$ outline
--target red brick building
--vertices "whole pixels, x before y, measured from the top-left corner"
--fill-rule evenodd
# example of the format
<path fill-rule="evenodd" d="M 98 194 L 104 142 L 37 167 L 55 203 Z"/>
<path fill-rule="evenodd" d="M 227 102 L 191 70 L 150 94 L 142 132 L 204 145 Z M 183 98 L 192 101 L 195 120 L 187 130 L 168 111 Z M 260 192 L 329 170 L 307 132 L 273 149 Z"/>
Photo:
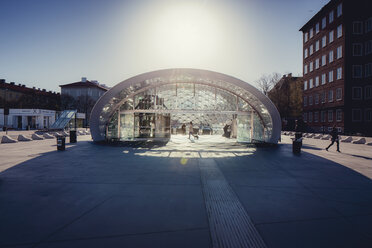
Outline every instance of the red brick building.
<path fill-rule="evenodd" d="M 304 83 L 303 94 L 303 119 L 315 131 L 329 131 L 335 123 L 342 133 L 361 133 L 365 135 L 372 135 L 372 14 L 369 0 L 331 0 L 300 29 L 303 33 L 303 79 Z"/>

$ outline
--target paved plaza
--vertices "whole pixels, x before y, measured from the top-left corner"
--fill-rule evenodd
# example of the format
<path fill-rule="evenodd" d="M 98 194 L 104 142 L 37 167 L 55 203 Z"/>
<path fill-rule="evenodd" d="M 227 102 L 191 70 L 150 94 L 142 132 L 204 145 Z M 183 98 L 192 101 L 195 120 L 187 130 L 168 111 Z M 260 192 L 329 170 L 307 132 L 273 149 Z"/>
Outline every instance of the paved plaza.
<path fill-rule="evenodd" d="M 128 147 L 101 145 L 94 144 L 88 136 L 79 136 L 76 144 L 67 144 L 66 151 L 56 151 L 56 140 L 44 140 L 0 145 L 0 247 L 169 247 L 312 247 L 372 247 L 372 146 L 341 143 L 341 153 L 337 153 L 335 145 L 328 152 L 323 149 L 330 143 L 324 140 L 305 139 L 301 155 L 293 155 L 290 137 L 282 135 L 282 141 L 277 147 L 258 147 L 242 145 L 218 136 L 200 136 L 200 140 L 188 140 L 186 136 L 174 136 L 167 145 L 151 144 Z"/>

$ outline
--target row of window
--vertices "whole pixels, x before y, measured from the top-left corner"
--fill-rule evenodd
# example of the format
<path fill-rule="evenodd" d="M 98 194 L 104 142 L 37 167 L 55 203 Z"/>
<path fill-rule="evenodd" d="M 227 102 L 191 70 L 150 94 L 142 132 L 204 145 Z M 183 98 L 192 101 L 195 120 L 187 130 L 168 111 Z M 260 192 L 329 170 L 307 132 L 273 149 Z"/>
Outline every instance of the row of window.
<path fill-rule="evenodd" d="M 319 121 L 323 123 L 326 122 L 327 119 L 329 123 L 334 121 L 334 112 L 333 110 L 329 110 L 327 111 L 318 111 L 305 113 L 303 114 L 303 118 L 304 122 L 312 123 L 313 122 L 317 123 Z M 342 121 L 342 110 L 340 109 L 336 109 L 336 121 L 338 122 Z M 327 113 L 327 118 L 326 116 Z"/>
<path fill-rule="evenodd" d="M 312 106 L 313 104 L 318 106 L 319 102 L 324 103 L 327 101 L 326 96 L 326 91 L 324 91 L 319 94 L 312 95 L 308 96 L 304 96 L 303 101 L 304 107 L 308 106 L 306 105 Z M 338 101 L 342 99 L 342 88 L 337 88 L 336 91 L 336 101 Z M 333 102 L 334 100 L 334 90 L 329 90 L 328 93 L 328 102 Z"/>
<path fill-rule="evenodd" d="M 309 39 L 313 38 L 314 34 L 314 29 L 312 26 L 309 31 L 304 34 L 304 42 L 306 43 Z M 328 22 L 329 24 L 333 22 L 334 20 L 334 10 L 331 10 L 328 14 Z M 336 16 L 339 17 L 342 15 L 342 3 L 340 3 L 337 7 L 336 12 Z M 326 28 L 327 22 L 327 16 L 326 16 L 322 18 L 321 24 L 321 28 L 324 29 Z M 315 32 L 317 35 L 320 31 L 320 24 L 319 22 L 315 24 Z"/>
<path fill-rule="evenodd" d="M 314 70 L 314 66 L 315 64 L 315 69 L 319 69 L 320 66 L 325 66 L 327 63 L 327 55 L 322 55 L 321 59 L 319 58 L 315 59 L 314 63 L 312 60 L 308 65 L 306 63 L 304 66 L 304 74 L 308 74 L 306 73 L 311 72 Z M 342 58 L 342 46 L 338 46 L 336 50 L 336 59 L 338 59 Z M 328 54 L 328 63 L 332 63 L 334 60 L 334 52 L 332 49 Z"/>
<path fill-rule="evenodd" d="M 334 112 L 333 110 L 329 110 L 327 111 L 320 111 L 304 113 L 303 118 L 304 122 L 312 123 L 313 122 L 317 123 L 318 122 L 326 122 L 327 119 L 329 123 L 334 121 Z M 352 109 L 352 121 L 355 122 L 361 122 L 363 119 L 363 109 L 355 108 L 357 109 Z M 370 108 L 366 108 L 368 109 L 364 109 L 364 121 L 367 122 L 371 122 L 372 120 L 372 109 Z M 336 109 L 335 115 L 336 113 L 335 119 L 338 123 L 342 121 L 342 110 L 340 109 Z M 327 118 L 326 116 L 327 113 Z M 320 116 L 320 121 L 319 119 Z"/>
<path fill-rule="evenodd" d="M 352 99 L 355 100 L 363 100 L 363 88 L 361 87 L 352 87 Z M 364 99 L 367 100 L 372 99 L 372 86 L 370 85 L 364 87 Z"/>
<path fill-rule="evenodd" d="M 323 85 L 326 83 L 327 79 L 327 75 L 328 73 L 328 82 L 330 83 L 334 81 L 334 71 L 332 70 L 327 73 L 324 73 L 321 76 L 317 76 L 314 78 L 309 79 L 309 81 L 305 80 L 304 83 L 304 90 L 311 89 L 315 87 L 318 87 L 320 84 Z M 342 79 L 342 67 L 338 67 L 336 71 L 336 80 L 338 80 Z"/>
<path fill-rule="evenodd" d="M 352 77 L 355 78 L 362 78 L 363 76 L 363 65 L 352 65 Z M 369 64 L 365 64 L 364 76 L 367 77 L 368 77 L 372 76 L 372 63 L 367 63 Z"/>
<path fill-rule="evenodd" d="M 363 43 L 354 43 L 352 44 L 353 48 L 353 56 L 363 56 Z M 372 40 L 368 40 L 370 41 L 365 42 L 364 46 L 365 48 L 365 55 L 371 54 L 372 52 Z"/>
<path fill-rule="evenodd" d="M 327 43 L 327 36 L 325 35 L 319 40 L 315 41 L 315 48 L 313 43 L 307 48 L 304 49 L 304 58 L 308 58 L 307 57 L 312 55 L 315 51 L 316 52 L 320 50 L 320 44 L 322 48 L 326 47 Z M 328 44 L 331 44 L 334 40 L 334 32 L 333 30 L 329 32 L 328 37 Z M 337 31 L 336 36 L 337 38 L 341 38 L 342 36 L 342 24 L 341 24 L 337 27 Z M 321 45 L 320 43 L 321 41 Z"/>
<path fill-rule="evenodd" d="M 353 34 L 363 34 L 363 22 L 361 21 L 354 21 L 353 24 Z M 372 17 L 365 21 L 365 33 L 367 33 L 371 31 L 372 29 Z"/>

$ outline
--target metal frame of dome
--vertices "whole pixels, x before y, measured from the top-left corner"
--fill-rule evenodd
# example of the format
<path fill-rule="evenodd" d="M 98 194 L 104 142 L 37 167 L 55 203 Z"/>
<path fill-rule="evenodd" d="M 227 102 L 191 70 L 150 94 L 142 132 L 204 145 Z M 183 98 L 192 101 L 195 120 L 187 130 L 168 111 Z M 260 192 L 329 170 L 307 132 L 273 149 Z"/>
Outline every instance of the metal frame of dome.
<path fill-rule="evenodd" d="M 92 111 L 90 119 L 90 126 L 92 137 L 94 141 L 104 141 L 108 123 L 115 112 L 126 100 L 144 90 L 163 85 L 178 83 L 194 83 L 207 85 L 226 90 L 235 95 L 241 98 L 245 101 L 253 108 L 260 118 L 264 127 L 271 126 L 271 131 L 269 136 L 263 142 L 276 144 L 280 138 L 281 128 L 281 121 L 280 114 L 271 100 L 250 84 L 236 78 L 220 73 L 206 70 L 183 68 L 177 68 L 175 69 L 168 69 L 153 71 L 138 75 L 123 81 L 112 88 L 103 95 L 96 103 Z"/>

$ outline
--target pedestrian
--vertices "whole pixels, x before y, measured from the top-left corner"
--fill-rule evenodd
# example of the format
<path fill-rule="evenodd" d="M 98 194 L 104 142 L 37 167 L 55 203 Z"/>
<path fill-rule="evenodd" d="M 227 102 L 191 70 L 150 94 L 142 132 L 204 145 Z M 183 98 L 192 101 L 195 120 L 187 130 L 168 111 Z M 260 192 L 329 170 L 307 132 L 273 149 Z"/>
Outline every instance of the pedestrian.
<path fill-rule="evenodd" d="M 337 144 L 337 152 L 340 152 L 339 147 L 339 140 L 338 131 L 336 127 L 336 125 L 334 125 L 332 130 L 331 133 L 332 138 L 331 139 L 331 143 L 326 149 L 327 152 L 329 148 L 336 142 Z"/>
<path fill-rule="evenodd" d="M 199 139 L 198 135 L 196 135 L 198 134 L 194 135 L 193 125 L 192 120 L 189 124 L 189 140 L 191 137 L 192 136 L 197 139 Z"/>

